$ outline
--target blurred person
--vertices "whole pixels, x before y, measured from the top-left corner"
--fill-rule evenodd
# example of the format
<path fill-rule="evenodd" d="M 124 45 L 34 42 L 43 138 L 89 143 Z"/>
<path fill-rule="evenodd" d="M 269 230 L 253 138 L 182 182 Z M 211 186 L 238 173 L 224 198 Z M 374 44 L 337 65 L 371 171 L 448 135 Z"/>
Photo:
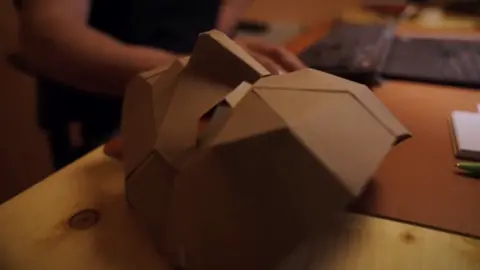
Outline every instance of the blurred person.
<path fill-rule="evenodd" d="M 38 102 L 38 120 L 41 127 L 47 131 L 55 168 L 59 169 L 99 145 L 111 136 L 113 131 L 119 128 L 123 93 L 126 83 L 138 73 L 171 63 L 177 54 L 188 54 L 192 51 L 197 37 L 200 33 L 216 28 L 232 37 L 239 19 L 250 4 L 249 0 L 22 0 L 18 1 L 21 24 L 21 54 L 30 70 L 34 70 L 37 76 Z M 305 67 L 298 58 L 282 47 L 261 42 L 244 40 L 239 42 L 247 51 L 268 69 L 273 72 L 291 71 Z M 75 144 L 71 140 L 71 123 L 80 123 L 80 137 Z"/>

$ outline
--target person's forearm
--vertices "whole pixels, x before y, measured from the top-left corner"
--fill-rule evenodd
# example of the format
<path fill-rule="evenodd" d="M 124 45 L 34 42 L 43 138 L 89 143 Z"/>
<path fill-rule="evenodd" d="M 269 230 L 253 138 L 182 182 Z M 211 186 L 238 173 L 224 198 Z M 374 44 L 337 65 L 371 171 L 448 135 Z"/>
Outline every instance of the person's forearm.
<path fill-rule="evenodd" d="M 154 68 L 158 66 L 170 64 L 174 56 L 166 52 L 156 49 L 125 44 L 112 38 L 85 25 L 72 23 L 67 21 L 63 24 L 57 20 L 50 22 L 42 21 L 40 25 L 25 23 L 21 26 L 25 28 L 22 32 L 22 51 L 28 64 L 39 74 L 73 86 L 83 90 L 116 95 L 122 95 L 126 83 L 134 76 L 140 72 Z"/>

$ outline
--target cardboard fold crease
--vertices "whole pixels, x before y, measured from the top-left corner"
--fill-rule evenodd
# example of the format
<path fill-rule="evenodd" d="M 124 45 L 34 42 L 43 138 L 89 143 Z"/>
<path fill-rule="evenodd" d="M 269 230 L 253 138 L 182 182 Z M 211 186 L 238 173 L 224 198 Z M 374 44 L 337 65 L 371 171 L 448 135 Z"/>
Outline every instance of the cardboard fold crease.
<path fill-rule="evenodd" d="M 168 257 L 172 263 L 192 270 L 215 269 L 272 269 L 321 225 L 328 216 L 343 209 L 345 205 L 359 195 L 394 144 L 410 136 L 409 132 L 365 86 L 318 71 L 307 69 L 280 75 L 272 75 L 234 42 L 218 31 L 211 31 L 201 35 L 189 61 L 178 61 L 168 67 L 138 76 L 127 88 L 123 113 L 122 134 L 125 147 L 125 167 L 128 176 L 126 190 L 128 201 L 151 236 L 159 251 Z"/>

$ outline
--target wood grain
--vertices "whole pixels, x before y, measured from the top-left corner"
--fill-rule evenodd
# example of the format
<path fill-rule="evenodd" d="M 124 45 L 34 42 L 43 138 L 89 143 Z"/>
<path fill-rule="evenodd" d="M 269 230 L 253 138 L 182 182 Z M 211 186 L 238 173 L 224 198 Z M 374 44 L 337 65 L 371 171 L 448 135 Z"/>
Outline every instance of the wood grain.
<path fill-rule="evenodd" d="M 126 205 L 123 190 L 124 184 L 123 169 L 121 164 L 107 157 L 99 149 L 49 177 L 18 196 L 0 206 L 0 269 L 17 270 L 41 269 L 50 270 L 80 269 L 99 270 L 148 269 L 166 269 L 166 266 L 149 245 L 148 239 L 143 236 Z M 100 213 L 100 220 L 93 228 L 82 230 L 73 229 L 68 226 L 69 220 L 74 214 L 86 209 L 94 209 Z"/>
<path fill-rule="evenodd" d="M 439 270 L 462 269 L 480 269 L 480 241 L 469 238 L 454 235 L 405 224 L 368 217 L 350 214 L 346 218 L 343 224 L 345 228 L 341 230 L 337 236 L 332 236 L 331 240 L 324 241 L 324 245 L 315 253 L 315 258 L 312 269 L 317 270 L 329 269 L 348 270 L 380 269 L 399 270 L 416 269 L 421 270 L 434 269 Z"/>
<path fill-rule="evenodd" d="M 91 153 L 9 201 L 0 206 L 0 269 L 9 270 L 42 270 L 87 269 L 92 270 L 167 269 L 167 265 L 154 251 L 152 246 L 133 218 L 124 201 L 124 180 L 121 164 L 105 156 L 99 148 Z M 459 236 L 390 221 L 358 215 L 349 214 L 343 218 L 335 233 L 328 234 L 315 254 L 315 269 L 349 270 L 354 269 L 424 269 L 429 270 L 480 269 L 480 241 Z M 71 216 L 85 209 L 95 209 L 100 215 L 99 222 L 91 228 L 73 229 L 67 225 Z"/>

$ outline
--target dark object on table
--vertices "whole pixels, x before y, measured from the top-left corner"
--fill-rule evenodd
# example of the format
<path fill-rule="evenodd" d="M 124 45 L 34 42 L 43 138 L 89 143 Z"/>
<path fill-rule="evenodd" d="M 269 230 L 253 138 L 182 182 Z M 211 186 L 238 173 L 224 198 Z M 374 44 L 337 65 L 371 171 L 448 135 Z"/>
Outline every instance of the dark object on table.
<path fill-rule="evenodd" d="M 237 31 L 239 31 L 251 33 L 264 33 L 268 31 L 269 30 L 269 26 L 268 24 L 264 22 L 247 20 L 243 20 L 238 23 L 237 27 Z"/>
<path fill-rule="evenodd" d="M 327 36 L 308 48 L 300 54 L 300 58 L 304 61 L 307 66 L 370 86 L 374 86 L 380 84 L 380 73 L 394 38 L 395 24 L 355 24 L 344 22 L 335 22 Z"/>
<path fill-rule="evenodd" d="M 470 15 L 480 15 L 480 0 L 463 0 L 461 1 L 455 1 L 452 3 L 447 4 L 445 8 L 447 12 L 452 12 L 465 14 Z"/>
<path fill-rule="evenodd" d="M 410 38 L 401 37 L 396 38 L 389 55 L 383 73 L 384 77 L 435 83 L 449 85 L 469 87 L 480 87 L 480 40 L 461 40 L 430 38 Z"/>

